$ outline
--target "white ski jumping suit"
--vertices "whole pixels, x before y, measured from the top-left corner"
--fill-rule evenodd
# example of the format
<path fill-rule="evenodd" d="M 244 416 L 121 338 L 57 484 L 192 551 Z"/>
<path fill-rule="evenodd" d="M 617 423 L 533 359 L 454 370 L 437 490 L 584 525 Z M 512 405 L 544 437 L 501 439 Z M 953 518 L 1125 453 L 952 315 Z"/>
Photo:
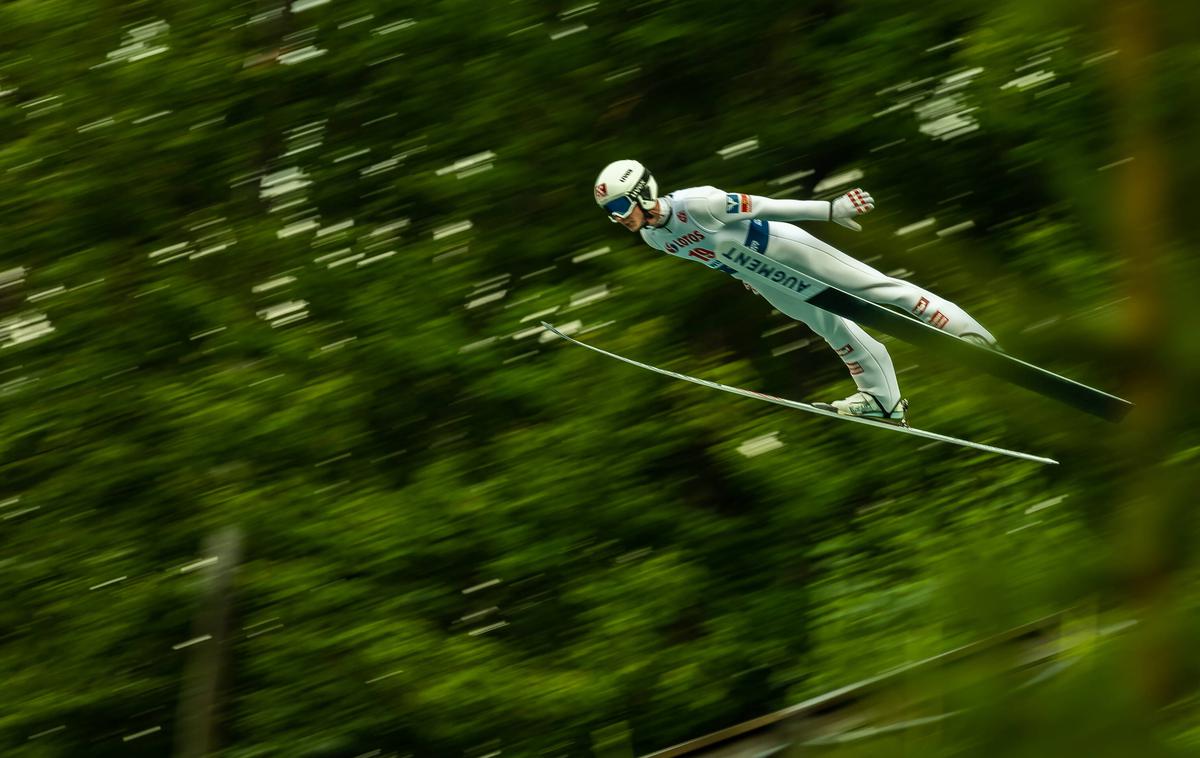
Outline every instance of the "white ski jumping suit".
<path fill-rule="evenodd" d="M 644 226 L 639 233 L 648 245 L 674 256 L 692 260 L 744 280 L 729 256 L 720 255 L 735 247 L 747 248 L 828 284 L 878 304 L 894 306 L 956 336 L 975 334 L 994 344 L 993 336 L 957 305 L 911 283 L 888 276 L 842 252 L 787 221 L 831 219 L 830 204 L 824 201 L 780 200 L 739 193 L 727 193 L 710 185 L 675 191 L 659 199 L 666 222 L 660 227 Z M 855 323 L 809 304 L 800 294 L 783 286 L 764 287 L 760 278 L 754 281 L 755 288 L 779 311 L 808 325 L 836 351 L 848 368 L 858 389 L 873 395 L 885 406 L 891 408 L 902 398 L 894 368 L 886 348 Z"/>

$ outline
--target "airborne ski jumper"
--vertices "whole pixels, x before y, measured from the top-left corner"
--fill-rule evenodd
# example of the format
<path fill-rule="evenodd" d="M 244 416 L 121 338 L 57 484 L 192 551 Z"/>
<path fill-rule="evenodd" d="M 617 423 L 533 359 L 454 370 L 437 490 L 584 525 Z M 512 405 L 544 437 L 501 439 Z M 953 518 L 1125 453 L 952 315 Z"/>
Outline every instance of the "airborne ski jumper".
<path fill-rule="evenodd" d="M 856 231 L 862 228 L 852 219 L 875 208 L 870 194 L 857 188 L 831 201 L 774 199 L 703 186 L 680 190 L 658 197 L 656 182 L 648 170 L 636 160 L 620 160 L 606 166 L 595 181 L 594 198 L 614 222 L 640 234 L 645 244 L 674 256 L 691 260 L 732 275 L 788 316 L 806 324 L 835 350 L 847 367 L 858 391 L 843 400 L 814 405 L 840 414 L 906 424 L 907 401 L 903 400 L 892 361 L 885 347 L 854 322 L 809 303 L 808 283 L 787 273 L 790 269 L 867 301 L 896 308 L 933 327 L 983 347 L 995 348 L 996 338 L 959 306 L 911 283 L 888 276 L 842 252 L 788 221 L 831 221 Z M 716 252 L 736 247 L 760 255 L 720 256 Z M 784 265 L 773 271 L 761 256 Z"/>

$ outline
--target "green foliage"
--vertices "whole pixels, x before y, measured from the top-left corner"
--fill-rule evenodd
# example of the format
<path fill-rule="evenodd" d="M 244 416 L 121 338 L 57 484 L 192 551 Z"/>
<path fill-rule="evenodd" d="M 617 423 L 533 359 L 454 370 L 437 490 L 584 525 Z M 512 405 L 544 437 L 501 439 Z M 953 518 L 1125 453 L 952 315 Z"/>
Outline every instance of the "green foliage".
<path fill-rule="evenodd" d="M 1 752 L 8 756 L 166 755 L 172 747 L 188 637 L 203 594 L 186 567 L 212 531 L 236 523 L 247 534 L 220 726 L 227 756 L 623 754 L 662 747 L 1084 601 L 1118 617 L 1147 615 L 1178 641 L 1195 629 L 1195 515 L 1183 506 L 1195 461 L 1193 269 L 1196 229 L 1175 200 L 1155 222 L 1164 255 L 1131 262 L 1120 238 L 1129 121 L 1118 100 L 1109 27 L 1034 4 L 868 2 L 567 4 L 533 2 L 111 3 L 95 8 L 57 0 L 0 3 L 0 528 Z M 660 378 L 540 338 L 539 318 L 570 325 L 601 346 L 710 379 L 798 398 L 843 396 L 850 386 L 837 359 L 729 280 L 651 253 L 595 212 L 589 183 L 606 161 L 640 157 L 667 189 L 704 183 L 770 195 L 808 198 L 826 177 L 855 168 L 880 203 L 860 236 L 825 225 L 813 231 L 886 271 L 902 269 L 980 316 L 1014 352 L 1102 387 L 1134 386 L 1166 422 L 1113 429 L 890 341 L 919 425 L 1062 457 L 1062 470 L 918 444 Z M 1155 743 L 1195 747 L 1195 645 L 1170 647 L 1175 674 L 1143 687 L 1121 672 L 1145 653 L 1124 650 L 1028 704 L 994 693 L 941 739 L 897 744 L 894 754 L 948 754 L 982 740 L 999 754 L 1130 754 Z M 1188 8 L 1163 7 L 1164 48 L 1153 57 L 1145 114 L 1171 151 L 1167 187 L 1185 198 L 1197 169 L 1191 76 L 1199 55 Z M 1161 344 L 1128 346 L 1140 313 L 1128 290 L 1145 271 L 1162 286 Z M 1059 727 L 1088 720 L 1101 703 L 1105 722 L 1071 743 Z M 719 150 L 753 138 L 757 149 L 727 160 Z M 932 216 L 934 231 L 895 233 Z"/>

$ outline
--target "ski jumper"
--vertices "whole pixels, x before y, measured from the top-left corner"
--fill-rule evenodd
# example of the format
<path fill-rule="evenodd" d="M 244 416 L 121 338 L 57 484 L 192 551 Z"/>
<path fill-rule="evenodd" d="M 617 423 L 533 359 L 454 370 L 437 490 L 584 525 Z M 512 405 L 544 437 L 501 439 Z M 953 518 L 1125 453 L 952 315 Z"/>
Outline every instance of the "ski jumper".
<path fill-rule="evenodd" d="M 834 248 L 787 221 L 830 220 L 830 204 L 824 201 L 781 200 L 728 192 L 709 186 L 682 189 L 660 198 L 666 222 L 660 227 L 642 227 L 640 234 L 647 245 L 677 257 L 693 260 L 742 280 L 737 266 L 717 254 L 741 245 L 828 284 L 878 304 L 894 306 L 956 336 L 975 334 L 994 344 L 992 335 L 957 305 L 907 281 L 890 277 Z M 839 354 L 859 390 L 871 394 L 889 408 L 902 399 L 894 368 L 886 348 L 855 323 L 809 304 L 800 294 L 783 286 L 764 287 L 756 281 L 756 289 L 780 312 L 809 326 Z"/>

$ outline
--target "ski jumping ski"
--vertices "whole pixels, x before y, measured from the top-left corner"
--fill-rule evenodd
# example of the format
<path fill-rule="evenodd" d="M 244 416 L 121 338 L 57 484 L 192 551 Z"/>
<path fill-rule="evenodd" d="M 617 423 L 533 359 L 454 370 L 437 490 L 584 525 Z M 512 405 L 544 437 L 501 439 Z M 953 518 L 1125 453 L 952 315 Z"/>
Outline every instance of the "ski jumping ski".
<path fill-rule="evenodd" d="M 553 325 L 543 321 L 541 325 L 548 331 L 567 341 L 609 357 L 643 369 L 703 386 L 750 398 L 762 400 L 786 407 L 828 417 L 867 425 L 875 428 L 912 435 L 918 437 L 1039 463 L 1055 465 L 1059 461 L 1049 458 L 975 442 L 924 430 L 861 417 L 844 415 L 822 409 L 810 404 L 778 397 L 750 390 L 730 386 L 657 367 L 628 358 L 580 341 L 565 334 Z"/>
<path fill-rule="evenodd" d="M 1112 422 L 1120 422 L 1133 406 L 1129 401 L 1080 383 L 1004 353 L 967 342 L 907 314 L 884 307 L 832 286 L 744 246 L 720 252 L 719 258 L 727 258 L 737 269 L 741 278 L 759 289 L 778 289 L 782 282 L 796 292 L 803 292 L 804 299 L 812 305 L 865 326 L 874 328 L 914 345 L 937 353 L 975 370 L 994 376 L 1085 412 Z"/>

